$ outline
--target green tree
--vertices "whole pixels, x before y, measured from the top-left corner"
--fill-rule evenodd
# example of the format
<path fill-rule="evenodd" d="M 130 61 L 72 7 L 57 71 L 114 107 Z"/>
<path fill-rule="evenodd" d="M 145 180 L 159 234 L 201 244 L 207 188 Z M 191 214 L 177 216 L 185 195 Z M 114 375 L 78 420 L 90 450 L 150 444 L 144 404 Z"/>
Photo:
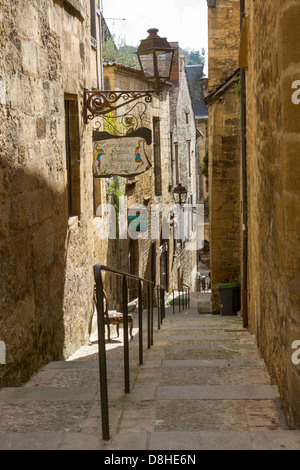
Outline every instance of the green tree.
<path fill-rule="evenodd" d="M 102 46 L 103 60 L 106 62 L 115 62 L 128 67 L 139 69 L 139 63 L 136 54 L 137 47 L 132 46 L 128 46 L 125 42 L 124 38 L 120 38 L 116 39 L 115 36 L 111 36 L 106 38 Z"/>
<path fill-rule="evenodd" d="M 204 65 L 205 63 L 205 49 L 202 49 L 202 51 L 191 49 L 190 48 L 184 49 L 181 48 L 180 51 L 183 56 L 184 56 L 186 65 Z"/>
<path fill-rule="evenodd" d="M 206 152 L 206 153 L 203 160 L 202 174 L 207 178 L 208 178 L 208 152 Z"/>

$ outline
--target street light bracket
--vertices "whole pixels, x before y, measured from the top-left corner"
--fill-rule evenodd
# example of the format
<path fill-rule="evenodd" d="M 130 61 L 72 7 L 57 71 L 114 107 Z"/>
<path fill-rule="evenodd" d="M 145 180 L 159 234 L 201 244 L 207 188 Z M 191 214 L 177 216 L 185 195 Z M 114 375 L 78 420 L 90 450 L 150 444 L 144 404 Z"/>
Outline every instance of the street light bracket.
<path fill-rule="evenodd" d="M 147 103 L 151 103 L 155 90 L 129 91 L 108 91 L 94 90 L 90 91 L 84 88 L 84 119 L 86 124 L 95 117 L 100 116 L 104 116 L 117 110 L 137 100 L 143 99 Z"/>

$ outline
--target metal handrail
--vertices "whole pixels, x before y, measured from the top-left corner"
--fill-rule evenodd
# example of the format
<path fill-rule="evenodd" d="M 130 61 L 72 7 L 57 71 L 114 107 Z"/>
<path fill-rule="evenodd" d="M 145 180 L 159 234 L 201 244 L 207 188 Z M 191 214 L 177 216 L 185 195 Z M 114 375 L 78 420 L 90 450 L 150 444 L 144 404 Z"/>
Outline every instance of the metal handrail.
<path fill-rule="evenodd" d="M 190 308 L 190 288 L 187 284 L 183 284 L 183 286 L 187 286 L 181 289 L 177 289 L 179 302 L 178 305 L 179 312 L 181 312 L 181 306 L 183 311 L 184 311 L 185 307 Z M 175 289 L 172 290 L 173 300 L 173 314 L 175 314 Z"/>
<path fill-rule="evenodd" d="M 148 350 L 153 344 L 153 299 L 155 283 L 146 279 L 105 266 L 97 264 L 94 268 L 94 275 L 96 286 L 97 312 L 98 336 L 99 360 L 100 388 L 102 425 L 102 432 L 103 440 L 110 440 L 109 425 L 108 392 L 107 379 L 107 368 L 105 342 L 105 331 L 104 298 L 102 274 L 103 271 L 122 277 L 123 281 L 122 290 L 123 312 L 124 346 L 124 371 L 125 393 L 130 393 L 129 354 L 128 329 L 128 301 L 127 280 L 132 279 L 138 281 L 138 299 L 139 337 L 139 364 L 143 365 L 143 333 L 142 316 L 143 312 L 142 303 L 142 283 L 147 283 L 147 328 Z M 164 294 L 164 288 L 157 286 L 158 306 L 158 329 L 165 317 Z"/>

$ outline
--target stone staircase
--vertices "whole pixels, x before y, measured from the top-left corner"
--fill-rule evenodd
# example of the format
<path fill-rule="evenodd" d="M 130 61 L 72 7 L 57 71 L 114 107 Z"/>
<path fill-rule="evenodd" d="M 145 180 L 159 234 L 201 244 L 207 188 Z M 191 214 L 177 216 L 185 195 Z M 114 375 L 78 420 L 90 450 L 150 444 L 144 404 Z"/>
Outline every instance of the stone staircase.
<path fill-rule="evenodd" d="M 194 294 L 191 300 L 191 309 L 172 314 L 172 308 L 166 309 L 166 317 L 160 330 L 155 329 L 153 346 L 147 350 L 146 330 L 144 334 L 144 365 L 138 366 L 138 337 L 136 327 L 134 331 L 134 340 L 130 342 L 130 394 L 124 394 L 124 380 L 122 335 L 118 338 L 112 334 L 112 342 L 106 345 L 107 356 L 110 432 L 111 440 L 102 441 L 101 414 L 98 363 L 98 345 L 92 342 L 82 348 L 68 361 L 54 362 L 41 369 L 25 386 L 18 388 L 5 388 L 0 390 L 0 449 L 61 450 L 140 450 L 144 451 L 243 450 L 300 450 L 300 430 L 288 430 L 277 389 L 271 382 L 252 335 L 243 328 L 240 317 L 225 317 L 198 313 L 198 302 L 210 301 Z"/>

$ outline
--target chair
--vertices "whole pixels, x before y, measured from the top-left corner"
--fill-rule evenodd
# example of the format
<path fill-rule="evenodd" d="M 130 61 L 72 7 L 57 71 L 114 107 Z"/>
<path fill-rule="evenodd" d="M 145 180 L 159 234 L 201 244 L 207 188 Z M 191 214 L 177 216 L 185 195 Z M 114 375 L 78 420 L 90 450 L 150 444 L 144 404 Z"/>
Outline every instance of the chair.
<path fill-rule="evenodd" d="M 117 335 L 119 338 L 119 328 L 120 324 L 123 324 L 123 313 L 110 311 L 108 309 L 108 297 L 105 291 L 106 290 L 103 290 L 104 298 L 104 313 L 105 323 L 107 327 L 107 330 L 108 342 L 110 342 L 110 325 L 115 325 L 117 328 Z M 133 327 L 133 316 L 130 314 L 128 314 L 128 323 L 130 327 L 130 331 L 129 329 L 131 340 L 133 340 L 133 333 L 132 335 Z M 96 297 L 96 288 L 95 290 L 94 301 L 97 302 Z"/>

